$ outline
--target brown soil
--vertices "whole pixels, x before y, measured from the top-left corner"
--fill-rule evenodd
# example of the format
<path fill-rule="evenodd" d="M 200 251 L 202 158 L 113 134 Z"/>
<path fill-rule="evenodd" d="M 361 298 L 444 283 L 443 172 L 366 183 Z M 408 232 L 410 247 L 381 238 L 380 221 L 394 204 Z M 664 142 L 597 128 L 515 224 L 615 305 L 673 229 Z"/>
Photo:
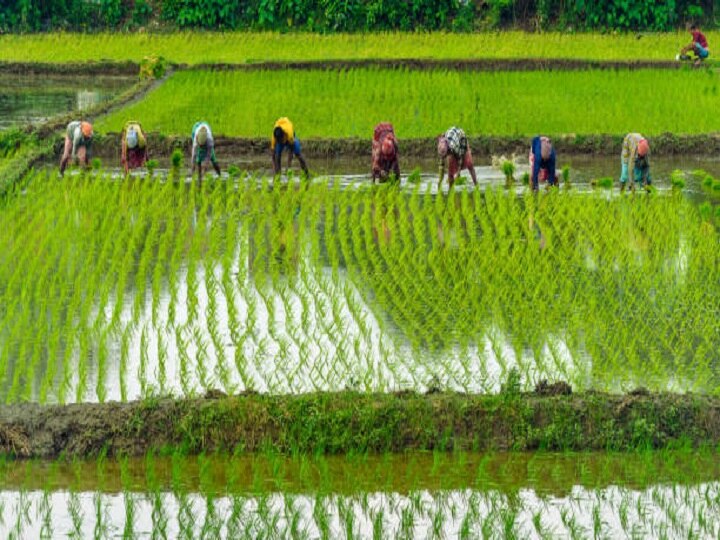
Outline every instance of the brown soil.
<path fill-rule="evenodd" d="M 269 446 L 280 452 L 296 451 L 338 453 L 353 451 L 400 451 L 414 449 L 531 450 L 539 448 L 577 450 L 633 449 L 639 446 L 663 448 L 679 443 L 697 446 L 716 446 L 720 441 L 720 398 L 691 395 L 663 394 L 616 395 L 593 393 L 567 395 L 567 385 L 547 385 L 549 395 L 530 394 L 481 396 L 441 392 L 423 395 L 410 392 L 390 394 L 361 394 L 350 392 L 276 396 L 250 393 L 229 397 L 215 390 L 202 397 L 182 399 L 165 398 L 125 403 L 55 405 L 19 404 L 0 407 L 0 452 L 18 457 L 43 458 L 94 456 L 105 450 L 110 455 L 144 455 L 148 450 L 179 449 L 192 453 L 220 450 L 261 451 Z"/>
<path fill-rule="evenodd" d="M 720 152 L 720 133 L 679 136 L 669 133 L 648 138 L 653 152 L 659 155 L 676 155 L 717 156 Z M 619 156 L 621 148 L 623 135 L 567 135 L 552 138 L 556 151 L 563 156 Z M 345 157 L 365 157 L 371 154 L 371 139 L 342 138 L 338 139 L 302 139 L 303 153 L 310 158 Z M 474 156 L 483 157 L 503 154 L 509 156 L 513 154 L 526 156 L 530 145 L 531 137 L 514 137 L 484 136 L 470 138 L 469 143 Z M 223 156 L 250 156 L 269 155 L 269 137 L 257 138 L 239 138 L 217 137 L 215 143 L 219 159 Z M 152 132 L 149 136 L 151 154 L 169 157 L 175 148 L 181 148 L 188 158 L 191 150 L 189 137 L 167 136 Z M 414 139 L 404 139 L 400 141 L 401 157 L 407 156 L 411 157 L 434 156 L 436 151 L 436 141 L 434 137 Z M 95 137 L 93 153 L 101 158 L 118 158 L 120 149 L 120 136 L 117 132 Z M 56 155 L 63 150 L 60 142 L 55 143 Z"/>
<path fill-rule="evenodd" d="M 0 73 L 5 74 L 34 75 L 138 75 L 139 71 L 139 64 L 128 62 L 97 61 L 95 62 L 73 63 L 50 63 L 16 62 L 0 62 Z"/>
<path fill-rule="evenodd" d="M 174 69 L 195 69 L 228 71 L 237 70 L 249 71 L 262 70 L 339 70 L 357 68 L 371 68 L 427 70 L 443 69 L 467 71 L 512 71 L 605 69 L 624 70 L 647 69 L 688 69 L 688 65 L 675 61 L 617 60 L 551 59 L 539 58 L 478 58 L 474 59 L 374 59 L 340 60 L 282 61 L 236 63 L 172 64 Z M 139 64 L 131 61 L 114 62 L 110 61 L 90 61 L 77 63 L 17 62 L 0 62 L 0 73 L 11 74 L 36 75 L 56 74 L 69 75 L 136 75 L 139 71 Z"/>
<path fill-rule="evenodd" d="M 347 60 L 320 60 L 287 62 L 277 61 L 266 62 L 198 64 L 176 64 L 177 69 L 225 70 L 229 71 L 238 70 L 246 71 L 265 70 L 273 71 L 284 70 L 343 70 L 357 68 L 432 70 L 441 69 L 467 71 L 522 71 L 553 70 L 560 71 L 594 69 L 628 70 L 643 69 L 679 69 L 689 67 L 677 61 L 616 60 L 553 59 L 536 58 L 478 58 L 474 59 L 369 59 Z"/>

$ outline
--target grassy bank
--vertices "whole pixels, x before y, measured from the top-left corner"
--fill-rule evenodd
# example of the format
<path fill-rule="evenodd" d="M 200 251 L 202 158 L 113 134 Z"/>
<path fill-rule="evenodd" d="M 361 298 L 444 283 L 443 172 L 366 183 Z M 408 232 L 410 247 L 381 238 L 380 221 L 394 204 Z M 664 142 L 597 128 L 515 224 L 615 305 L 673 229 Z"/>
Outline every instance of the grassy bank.
<path fill-rule="evenodd" d="M 161 55 L 173 62 L 193 64 L 204 63 L 242 63 L 267 60 L 317 60 L 385 58 L 435 58 L 439 59 L 488 58 L 573 58 L 603 60 L 649 59 L 656 60 L 672 60 L 683 45 L 690 41 L 689 33 L 636 34 L 542 33 L 507 32 L 462 34 L 434 33 L 342 34 L 327 35 L 310 34 L 185 32 L 168 34 L 137 33 L 129 34 L 69 34 L 0 35 L 0 56 L 5 61 L 30 62 L 73 62 L 94 60 L 137 61 L 150 54 Z M 706 34 L 711 44 L 720 42 L 720 32 L 711 31 Z"/>
<path fill-rule="evenodd" d="M 380 121 L 393 121 L 399 138 L 434 137 L 452 125 L 461 125 L 469 135 L 504 135 L 625 133 L 636 130 L 648 136 L 668 131 L 677 134 L 714 132 L 719 129 L 716 118 L 708 112 L 720 107 L 719 79 L 715 73 L 704 71 L 672 71 L 650 70 L 621 71 L 507 72 L 478 72 L 354 69 L 346 71 L 280 71 L 234 72 L 180 71 L 141 101 L 98 122 L 99 131 L 119 131 L 127 118 L 137 118 L 148 130 L 171 134 L 188 134 L 194 122 L 200 119 L 208 121 L 217 135 L 246 137 L 269 136 L 276 119 L 281 116 L 291 117 L 300 140 L 307 137 L 370 137 L 375 124 Z"/>
<path fill-rule="evenodd" d="M 249 395 L 178 400 L 152 398 L 141 402 L 52 406 L 24 404 L 0 408 L 0 450 L 16 456 L 50 458 L 59 456 L 142 455 L 151 450 L 172 453 L 178 449 L 190 453 L 226 451 L 258 452 L 268 449 L 283 453 L 398 452 L 408 450 L 628 450 L 650 448 L 714 446 L 720 443 L 720 402 L 717 398 L 666 394 L 609 395 L 600 393 L 548 396 L 507 392 L 498 395 L 424 394 L 372 394 L 346 392 L 285 396 Z"/>

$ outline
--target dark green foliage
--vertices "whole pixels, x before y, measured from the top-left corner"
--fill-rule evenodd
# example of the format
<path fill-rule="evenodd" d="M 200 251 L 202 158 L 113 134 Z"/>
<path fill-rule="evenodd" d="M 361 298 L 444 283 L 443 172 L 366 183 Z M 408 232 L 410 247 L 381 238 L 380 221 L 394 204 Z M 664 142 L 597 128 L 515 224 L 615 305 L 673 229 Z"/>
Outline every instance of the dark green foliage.
<path fill-rule="evenodd" d="M 593 0 L 489 0 L 483 3 L 455 0 L 295 0 L 291 2 L 280 0 L 166 0 L 50 0 L 40 2 L 34 0 L 6 0 L 0 7 L 0 30 L 23 31 L 115 29 L 143 26 L 154 18 L 181 28 L 287 30 L 327 32 L 350 32 L 404 30 L 448 30 L 467 32 L 480 28 L 492 28 L 514 26 L 536 28 L 569 28 L 589 30 L 668 30 L 680 27 L 687 21 L 695 20 L 712 27 L 717 7 L 713 0 L 611 0 L 604 2 Z"/>

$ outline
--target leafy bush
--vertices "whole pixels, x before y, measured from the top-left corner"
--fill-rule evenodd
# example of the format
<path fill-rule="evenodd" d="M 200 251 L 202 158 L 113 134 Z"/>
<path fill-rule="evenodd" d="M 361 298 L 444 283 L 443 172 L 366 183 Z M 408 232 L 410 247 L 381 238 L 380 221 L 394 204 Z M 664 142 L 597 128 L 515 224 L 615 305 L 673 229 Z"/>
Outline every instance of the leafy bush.
<path fill-rule="evenodd" d="M 352 32 L 425 29 L 470 32 L 478 25 L 492 28 L 514 26 L 537 28 L 551 27 L 610 30 L 669 30 L 680 26 L 689 19 L 713 24 L 716 9 L 715 2 L 708 0 L 611 0 L 604 2 L 585 0 L 487 0 L 481 3 L 462 0 L 297 0 L 289 2 L 280 0 L 160 0 L 151 3 L 147 0 L 48 0 L 44 2 L 33 2 L 29 0 L 6 0 L 0 8 L 0 28 L 15 31 L 33 31 L 55 29 L 87 30 L 91 29 L 118 28 L 129 25 L 141 26 L 154 17 L 181 28 L 210 28 L 221 29 L 304 30 L 324 32 Z"/>

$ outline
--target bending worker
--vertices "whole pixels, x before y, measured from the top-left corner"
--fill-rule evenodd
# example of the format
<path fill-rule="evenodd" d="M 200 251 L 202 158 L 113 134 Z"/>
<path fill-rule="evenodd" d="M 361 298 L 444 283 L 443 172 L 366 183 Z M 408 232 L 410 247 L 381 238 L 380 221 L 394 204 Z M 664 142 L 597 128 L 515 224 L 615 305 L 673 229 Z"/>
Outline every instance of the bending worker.
<path fill-rule="evenodd" d="M 203 163 L 209 160 L 218 176 L 221 174 L 220 168 L 217 162 L 214 150 L 214 140 L 210 127 L 206 122 L 200 121 L 193 126 L 191 134 L 192 142 L 192 154 L 191 158 L 192 164 L 191 176 L 194 173 L 196 166 L 198 170 L 198 181 L 201 182 L 203 173 L 202 167 Z"/>
<path fill-rule="evenodd" d="M 398 160 L 398 142 L 393 127 L 391 123 L 384 122 L 376 125 L 374 129 L 372 148 L 372 181 L 374 184 L 376 179 L 382 181 L 387 180 L 391 172 L 395 176 L 396 180 L 400 181 L 400 172 Z"/>
<path fill-rule="evenodd" d="M 446 161 L 448 161 L 448 177 L 449 187 L 452 188 L 456 176 L 462 169 L 467 168 L 476 187 L 478 184 L 470 150 L 465 133 L 461 128 L 451 127 L 444 134 L 439 137 L 437 149 L 441 160 L 440 167 L 440 173 L 438 185 L 438 190 L 442 183 L 444 175 Z"/>
<path fill-rule="evenodd" d="M 709 56 L 709 52 L 708 43 L 705 35 L 699 29 L 698 25 L 694 24 L 689 27 L 689 30 L 692 36 L 692 40 L 688 45 L 681 49 L 680 55 L 680 59 L 689 59 L 688 52 L 693 52 L 697 58 L 695 64 L 696 66 Z"/>
<path fill-rule="evenodd" d="M 144 166 L 148 159 L 147 141 L 146 136 L 139 122 L 135 121 L 128 121 L 125 125 L 122 132 L 121 161 L 123 167 L 126 175 L 128 174 L 130 169 L 135 169 Z"/>
<path fill-rule="evenodd" d="M 649 143 L 640 133 L 630 133 L 625 136 L 623 141 L 621 157 L 621 191 L 624 191 L 629 178 L 631 184 L 631 188 L 634 192 L 636 182 L 642 182 L 643 187 L 651 184 L 649 157 Z"/>
<path fill-rule="evenodd" d="M 301 153 L 301 147 L 300 142 L 295 133 L 292 122 L 286 117 L 282 117 L 275 122 L 271 139 L 271 145 L 273 168 L 274 175 L 281 174 L 281 157 L 284 149 L 289 150 L 288 165 L 288 169 L 291 167 L 293 156 L 297 156 L 304 174 L 309 177 L 309 172 L 305 161 Z"/>
<path fill-rule="evenodd" d="M 68 163 L 72 159 L 76 159 L 87 167 L 89 162 L 93 135 L 93 129 L 91 123 L 84 121 L 72 121 L 67 125 L 64 143 L 64 149 L 60 165 L 60 175 L 63 176 Z"/>
<path fill-rule="evenodd" d="M 538 190 L 539 182 L 546 182 L 553 187 L 558 185 L 556 173 L 556 155 L 551 140 L 545 136 L 535 136 L 532 141 L 529 157 L 531 181 L 532 190 Z"/>

